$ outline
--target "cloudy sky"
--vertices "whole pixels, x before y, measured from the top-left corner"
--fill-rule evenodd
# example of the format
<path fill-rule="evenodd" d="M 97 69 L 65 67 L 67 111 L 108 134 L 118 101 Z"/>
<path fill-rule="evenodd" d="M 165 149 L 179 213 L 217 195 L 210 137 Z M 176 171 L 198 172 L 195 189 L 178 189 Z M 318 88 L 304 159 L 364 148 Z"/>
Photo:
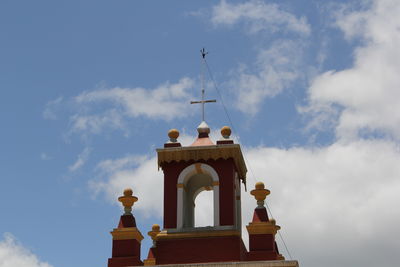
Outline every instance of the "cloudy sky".
<path fill-rule="evenodd" d="M 271 191 L 268 204 L 277 222 L 290 253 L 284 249 L 281 238 L 278 243 L 285 257 L 299 260 L 301 266 L 354 267 L 396 266 L 400 249 L 400 146 L 400 4 L 399 0 L 340 1 L 310 0 L 242 1 L 59 1 L 41 0 L 35 1 L 5 0 L 0 3 L 0 179 L 0 267 L 71 267 L 104 266 L 111 255 L 111 229 L 116 226 L 122 210 L 115 198 L 127 187 L 131 187 L 139 200 L 133 209 L 140 229 L 145 235 L 153 223 L 162 223 L 162 172 L 157 170 L 155 152 L 166 141 L 169 128 L 178 128 L 181 133 L 180 141 L 187 146 L 194 139 L 200 119 L 200 107 L 188 103 L 200 98 L 200 48 L 205 47 L 209 52 L 207 60 L 213 77 L 206 75 L 207 97 L 217 99 L 217 103 L 207 105 L 206 118 L 216 140 L 223 125 L 230 125 L 222 101 L 232 121 L 235 138 L 241 144 L 247 159 L 249 188 L 260 179 Z M 211 216 L 206 207 L 211 201 L 208 193 L 201 193 L 196 201 L 198 225 L 209 225 Z M 256 204 L 247 191 L 243 193 L 243 222 L 247 223 Z M 147 253 L 150 242 L 147 236 L 142 245 L 143 254 Z"/>

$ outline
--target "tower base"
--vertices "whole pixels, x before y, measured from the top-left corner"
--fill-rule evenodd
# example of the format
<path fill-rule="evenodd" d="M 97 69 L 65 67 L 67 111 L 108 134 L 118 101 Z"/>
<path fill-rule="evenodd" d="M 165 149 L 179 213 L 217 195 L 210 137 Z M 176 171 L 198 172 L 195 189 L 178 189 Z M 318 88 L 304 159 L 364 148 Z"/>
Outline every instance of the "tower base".
<path fill-rule="evenodd" d="M 118 267 L 135 266 L 142 266 L 143 264 L 143 262 L 141 261 L 139 256 L 135 256 L 131 257 L 127 257 L 109 258 L 108 261 L 108 267 Z"/>
<path fill-rule="evenodd" d="M 280 261 L 275 260 L 273 261 L 253 261 L 231 262 L 217 262 L 198 264 L 173 264 L 167 266 L 169 267 L 299 267 L 298 261 L 294 260 L 287 261 L 285 260 Z"/>
<path fill-rule="evenodd" d="M 166 230 L 159 233 L 156 238 L 155 247 L 150 249 L 149 259 L 146 260 L 146 265 L 150 265 L 150 257 L 155 260 L 155 265 L 163 264 L 185 264 L 196 263 L 219 262 L 228 262 L 245 261 L 247 251 L 241 238 L 239 231 L 230 227 L 226 227 L 217 230 L 209 227 L 196 229 L 195 228 L 184 231 L 170 230 Z"/>

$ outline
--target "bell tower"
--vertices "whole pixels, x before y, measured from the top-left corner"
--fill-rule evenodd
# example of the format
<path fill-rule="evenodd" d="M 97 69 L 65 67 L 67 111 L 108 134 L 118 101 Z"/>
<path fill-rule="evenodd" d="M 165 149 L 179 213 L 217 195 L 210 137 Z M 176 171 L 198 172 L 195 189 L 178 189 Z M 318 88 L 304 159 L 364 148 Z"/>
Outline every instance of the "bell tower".
<path fill-rule="evenodd" d="M 178 142 L 179 133 L 175 128 L 169 131 L 169 142 L 165 143 L 163 149 L 157 149 L 159 167 L 164 171 L 164 214 L 163 230 L 158 233 L 155 238 L 155 245 L 152 249 L 152 253 L 155 257 L 157 264 L 188 263 L 224 261 L 243 261 L 246 256 L 246 250 L 241 237 L 241 214 L 240 197 L 241 187 L 246 181 L 246 167 L 240 146 L 234 143 L 230 137 L 231 131 L 229 127 L 222 128 L 221 132 L 223 137 L 215 145 L 209 137 L 210 128 L 204 121 L 197 127 L 198 137 L 190 146 L 184 147 Z M 204 190 L 212 191 L 213 199 L 213 225 L 205 227 L 195 227 L 195 200 L 198 194 Z"/>
<path fill-rule="evenodd" d="M 204 190 L 213 191 L 213 229 L 218 229 L 222 227 L 229 227 L 239 230 L 241 229 L 240 216 L 240 190 L 241 182 L 245 182 L 246 168 L 240 146 L 235 144 L 229 138 L 229 134 L 224 136 L 228 137 L 221 141 L 217 141 L 217 145 L 213 144 L 208 135 L 210 130 L 205 122 L 202 122 L 197 129 L 199 134 L 197 139 L 191 146 L 183 147 L 178 142 L 174 142 L 174 136 L 180 134 L 174 129 L 169 132 L 170 142 L 165 144 L 165 149 L 157 149 L 159 166 L 164 170 L 164 229 L 175 229 L 178 231 L 194 227 L 194 201 L 197 195 Z M 227 127 L 223 129 L 225 135 L 231 130 Z"/>

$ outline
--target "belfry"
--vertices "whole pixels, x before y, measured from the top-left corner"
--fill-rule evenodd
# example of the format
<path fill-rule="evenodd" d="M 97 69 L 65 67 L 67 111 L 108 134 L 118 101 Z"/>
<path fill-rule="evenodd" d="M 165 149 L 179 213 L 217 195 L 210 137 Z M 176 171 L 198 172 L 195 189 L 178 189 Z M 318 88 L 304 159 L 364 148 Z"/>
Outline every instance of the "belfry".
<path fill-rule="evenodd" d="M 169 140 L 164 144 L 163 148 L 157 149 L 158 161 L 158 166 L 164 172 L 164 194 L 163 209 L 163 226 L 154 224 L 148 234 L 154 244 L 149 250 L 146 258 L 142 261 L 140 257 L 142 234 L 137 228 L 135 219 L 131 211 L 134 203 L 138 200 L 130 189 L 126 189 L 123 196 L 118 199 L 125 206 L 125 213 L 121 217 L 118 226 L 111 232 L 113 239 L 112 256 L 108 261 L 108 267 L 119 267 L 149 265 L 178 265 L 203 264 L 209 267 L 225 266 L 233 263 L 248 266 L 298 267 L 297 261 L 286 261 L 279 251 L 275 240 L 275 236 L 280 228 L 276 223 L 274 219 L 270 218 L 264 205 L 264 200 L 270 192 L 261 182 L 256 183 L 255 188 L 250 193 L 257 199 L 252 220 L 246 226 L 249 237 L 247 249 L 242 239 L 242 227 L 241 188 L 246 185 L 246 177 L 247 169 L 240 145 L 235 143 L 231 137 L 231 129 L 226 126 L 221 128 L 221 137 L 215 143 L 209 137 L 210 129 L 204 119 L 204 104 L 216 100 L 204 100 L 204 90 L 202 85 L 202 100 L 191 103 L 202 103 L 202 121 L 197 129 L 197 137 L 190 146 L 183 146 L 179 141 L 179 130 L 173 129 L 168 132 Z M 213 225 L 204 227 L 196 227 L 195 208 L 195 200 L 201 191 L 212 191 L 213 201 Z M 203 61 L 206 53 L 202 50 Z M 139 196 L 143 198 L 152 196 Z"/>
<path fill-rule="evenodd" d="M 240 196 L 241 182 L 245 182 L 246 168 L 240 147 L 230 139 L 230 129 L 226 127 L 222 130 L 225 137 L 215 145 L 208 136 L 210 130 L 204 120 L 198 127 L 198 137 L 193 144 L 187 147 L 183 147 L 176 140 L 178 133 L 175 129 L 169 132 L 170 142 L 165 144 L 163 149 L 158 149 L 158 164 L 164 171 L 164 229 L 156 237 L 156 246 L 151 249 L 157 264 L 186 263 L 222 261 L 242 261 L 245 254 L 245 247 L 241 239 L 241 219 Z M 213 190 L 213 226 L 205 227 L 194 227 L 194 201 L 197 195 L 204 190 Z"/>

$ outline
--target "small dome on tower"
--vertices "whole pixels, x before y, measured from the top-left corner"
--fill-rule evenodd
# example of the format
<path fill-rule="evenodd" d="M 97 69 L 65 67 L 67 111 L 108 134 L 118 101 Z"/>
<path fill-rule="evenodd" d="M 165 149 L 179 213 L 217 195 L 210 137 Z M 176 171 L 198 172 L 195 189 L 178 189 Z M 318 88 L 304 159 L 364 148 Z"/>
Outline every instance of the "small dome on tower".
<path fill-rule="evenodd" d="M 198 137 L 191 146 L 206 146 L 215 145 L 211 140 L 209 137 L 210 129 L 206 122 L 204 121 L 203 120 L 197 128 L 198 133 Z"/>
<path fill-rule="evenodd" d="M 197 128 L 198 133 L 201 134 L 203 133 L 208 134 L 210 133 L 210 129 L 206 122 L 204 121 L 203 120 Z"/>

